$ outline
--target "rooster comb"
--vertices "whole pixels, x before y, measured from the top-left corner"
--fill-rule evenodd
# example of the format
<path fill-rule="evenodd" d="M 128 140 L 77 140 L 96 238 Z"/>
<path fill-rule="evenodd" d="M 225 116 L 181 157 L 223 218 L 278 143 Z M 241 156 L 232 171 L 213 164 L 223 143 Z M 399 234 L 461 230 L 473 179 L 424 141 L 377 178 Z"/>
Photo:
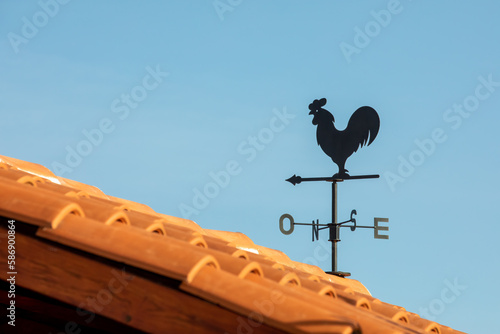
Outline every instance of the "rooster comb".
<path fill-rule="evenodd" d="M 326 98 L 321 98 L 320 100 L 316 99 L 309 105 L 309 109 L 312 111 L 317 111 L 322 108 L 321 107 L 325 106 L 327 101 Z"/>

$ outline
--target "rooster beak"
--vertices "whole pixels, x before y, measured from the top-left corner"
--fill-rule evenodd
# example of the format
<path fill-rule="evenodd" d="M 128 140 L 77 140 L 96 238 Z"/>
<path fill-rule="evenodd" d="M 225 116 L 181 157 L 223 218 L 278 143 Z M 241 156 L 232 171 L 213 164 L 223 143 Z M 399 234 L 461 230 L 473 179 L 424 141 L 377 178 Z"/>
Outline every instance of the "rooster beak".
<path fill-rule="evenodd" d="M 309 115 L 314 115 L 315 112 L 314 111 L 310 111 Z"/>

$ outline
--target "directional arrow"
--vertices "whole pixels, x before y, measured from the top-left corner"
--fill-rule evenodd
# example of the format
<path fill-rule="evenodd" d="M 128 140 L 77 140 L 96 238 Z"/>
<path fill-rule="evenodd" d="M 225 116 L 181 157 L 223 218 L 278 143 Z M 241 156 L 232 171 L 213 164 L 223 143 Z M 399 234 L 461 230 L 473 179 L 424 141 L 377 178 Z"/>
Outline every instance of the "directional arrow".
<path fill-rule="evenodd" d="M 302 182 L 311 181 L 332 181 L 335 180 L 331 177 L 322 177 L 304 178 L 300 177 L 302 176 L 297 176 L 294 174 L 293 176 L 286 180 L 294 185 L 299 184 Z"/>
<path fill-rule="evenodd" d="M 340 182 L 344 180 L 363 179 L 378 178 L 381 176 L 377 175 L 362 175 L 352 176 L 346 175 L 340 176 L 334 175 L 330 177 L 320 177 L 302 178 L 301 176 L 297 176 L 294 174 L 293 176 L 286 180 L 294 185 L 299 184 L 302 182 L 311 181 L 325 181 L 334 182 L 332 181 Z"/>

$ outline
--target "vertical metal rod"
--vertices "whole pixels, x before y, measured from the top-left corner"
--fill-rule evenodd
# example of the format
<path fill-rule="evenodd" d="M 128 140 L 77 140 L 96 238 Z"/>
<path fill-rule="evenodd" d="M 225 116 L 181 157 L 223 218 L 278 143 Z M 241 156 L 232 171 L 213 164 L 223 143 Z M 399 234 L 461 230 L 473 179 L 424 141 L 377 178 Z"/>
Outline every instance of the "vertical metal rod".
<path fill-rule="evenodd" d="M 328 240 L 332 242 L 332 272 L 337 272 L 337 242 L 341 240 L 339 240 L 339 227 L 337 224 L 337 182 L 333 180 L 332 185 L 332 224 L 329 229 L 330 231 L 330 240 Z"/>

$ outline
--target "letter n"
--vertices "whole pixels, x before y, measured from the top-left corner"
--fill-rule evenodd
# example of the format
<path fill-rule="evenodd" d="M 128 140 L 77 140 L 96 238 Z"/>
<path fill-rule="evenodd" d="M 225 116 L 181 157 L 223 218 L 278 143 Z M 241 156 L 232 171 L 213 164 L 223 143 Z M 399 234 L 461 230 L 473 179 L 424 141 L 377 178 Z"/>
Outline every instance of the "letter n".
<path fill-rule="evenodd" d="M 312 224 L 312 241 L 319 240 L 319 222 L 317 219 L 315 223 L 313 219 Z"/>

